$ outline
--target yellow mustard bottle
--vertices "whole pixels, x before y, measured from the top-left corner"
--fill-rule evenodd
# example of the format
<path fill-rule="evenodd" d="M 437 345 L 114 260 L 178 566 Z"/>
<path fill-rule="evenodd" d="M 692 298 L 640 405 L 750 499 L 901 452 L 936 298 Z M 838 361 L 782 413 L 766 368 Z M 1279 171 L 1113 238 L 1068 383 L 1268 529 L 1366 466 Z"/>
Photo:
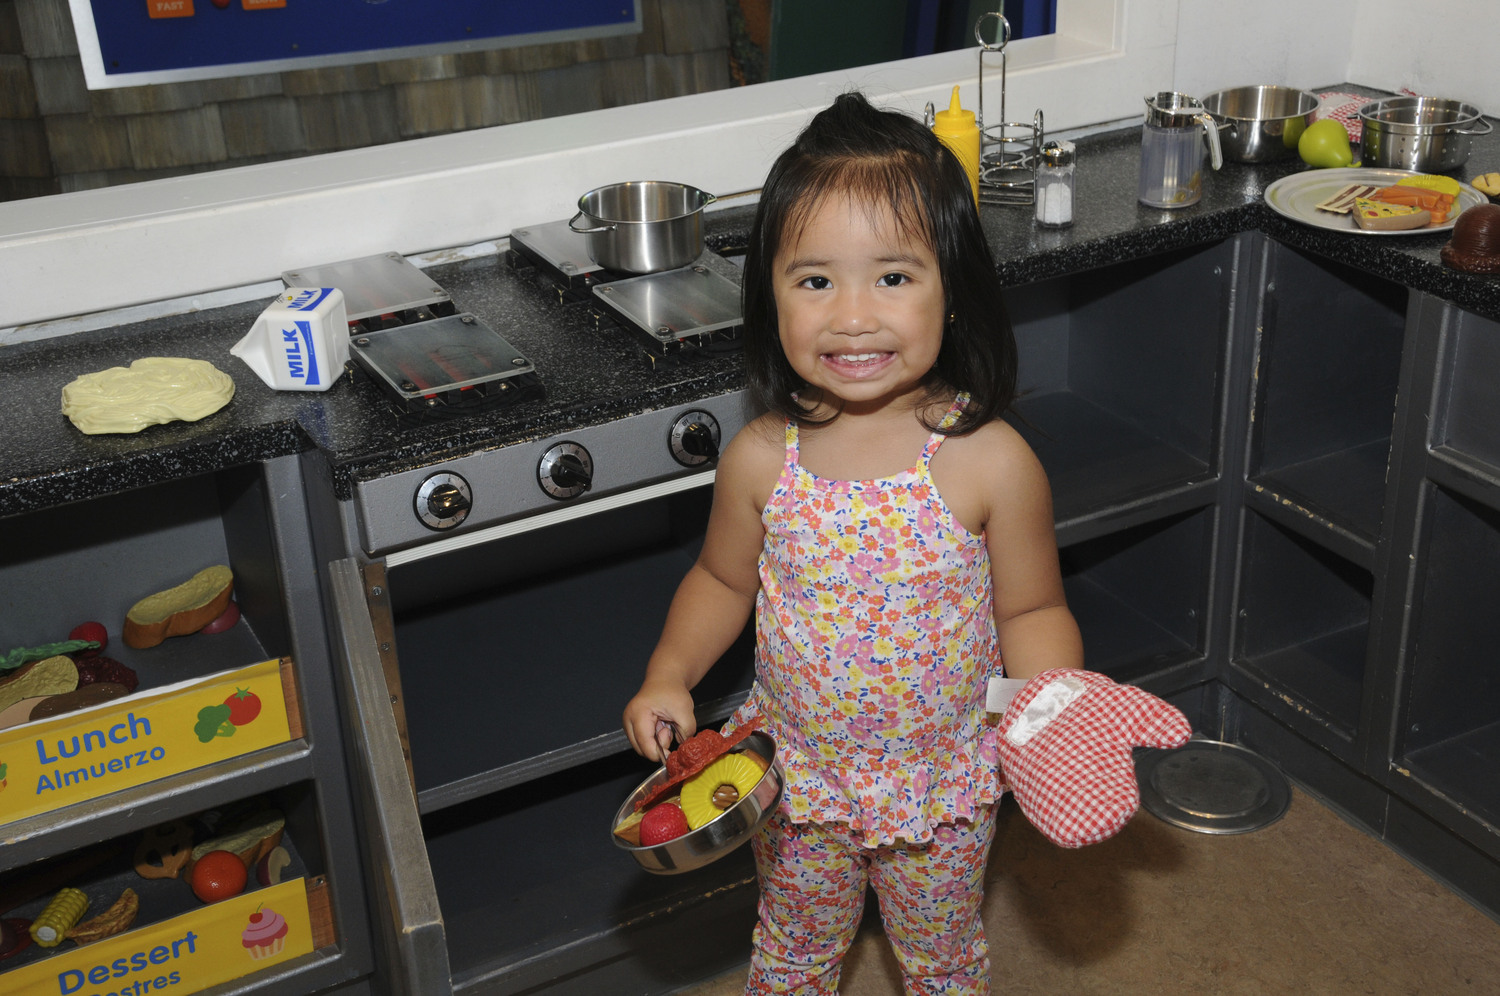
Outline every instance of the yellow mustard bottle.
<path fill-rule="evenodd" d="M 933 131 L 958 159 L 968 176 L 976 205 L 978 206 L 981 136 L 974 112 L 962 109 L 959 100 L 959 86 L 954 85 L 949 108 L 934 115 Z"/>

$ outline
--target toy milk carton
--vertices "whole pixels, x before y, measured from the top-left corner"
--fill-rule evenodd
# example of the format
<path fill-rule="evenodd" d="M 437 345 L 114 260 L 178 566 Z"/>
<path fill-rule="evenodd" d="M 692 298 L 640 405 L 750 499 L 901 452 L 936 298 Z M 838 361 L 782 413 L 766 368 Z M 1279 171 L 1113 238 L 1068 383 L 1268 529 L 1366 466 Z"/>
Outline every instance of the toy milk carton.
<path fill-rule="evenodd" d="M 251 329 L 229 352 L 243 360 L 267 385 L 277 390 L 326 391 L 343 373 L 350 351 L 349 335 L 344 297 L 338 288 L 291 288 L 279 296 L 257 319 Z"/>

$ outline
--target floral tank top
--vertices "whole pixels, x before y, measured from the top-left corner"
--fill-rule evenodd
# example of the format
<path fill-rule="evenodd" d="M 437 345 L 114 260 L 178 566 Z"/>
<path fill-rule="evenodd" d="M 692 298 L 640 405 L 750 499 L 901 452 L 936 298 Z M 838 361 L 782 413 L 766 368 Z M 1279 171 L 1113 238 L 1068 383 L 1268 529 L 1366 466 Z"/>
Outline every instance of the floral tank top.
<path fill-rule="evenodd" d="M 753 723 L 774 737 L 786 777 L 782 807 L 793 822 L 846 822 L 868 846 L 927 842 L 937 824 L 970 818 L 1001 794 L 997 746 L 997 718 L 984 711 L 987 678 L 1001 673 L 986 537 L 970 533 L 955 519 L 933 484 L 929 463 L 946 437 L 934 431 L 914 467 L 889 478 L 861 481 L 825 481 L 800 466 L 797 424 L 789 421 L 785 431 L 786 461 L 762 516 L 767 535 L 758 566 L 756 681 L 731 726 Z M 967 399 L 962 394 L 944 419 L 950 426 Z"/>

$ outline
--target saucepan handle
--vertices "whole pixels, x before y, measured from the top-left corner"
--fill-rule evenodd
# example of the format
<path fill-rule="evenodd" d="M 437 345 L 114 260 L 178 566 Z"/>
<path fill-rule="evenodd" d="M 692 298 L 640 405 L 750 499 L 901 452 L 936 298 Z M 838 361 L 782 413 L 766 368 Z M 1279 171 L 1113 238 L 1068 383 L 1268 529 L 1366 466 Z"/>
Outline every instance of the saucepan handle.
<path fill-rule="evenodd" d="M 1455 129 L 1460 134 L 1475 136 L 1486 135 L 1493 131 L 1493 124 L 1480 116 L 1478 123 L 1474 129 Z M 1477 130 L 1479 125 L 1483 125 L 1483 130 Z"/>
<path fill-rule="evenodd" d="M 584 217 L 584 212 L 579 210 L 568 223 L 568 226 L 571 231 L 581 234 L 594 234 L 613 230 L 618 226 L 612 225 L 604 225 L 596 227 L 578 227 L 576 224 L 580 218 Z"/>

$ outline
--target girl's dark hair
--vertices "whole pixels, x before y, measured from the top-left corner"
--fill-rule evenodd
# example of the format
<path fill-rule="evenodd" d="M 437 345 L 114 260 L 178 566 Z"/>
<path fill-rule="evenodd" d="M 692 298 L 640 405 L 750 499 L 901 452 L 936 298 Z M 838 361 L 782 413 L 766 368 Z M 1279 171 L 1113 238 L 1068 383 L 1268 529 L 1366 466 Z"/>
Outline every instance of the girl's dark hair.
<path fill-rule="evenodd" d="M 936 255 L 949 317 L 936 363 L 924 384 L 933 400 L 948 390 L 968 391 L 972 399 L 949 433 L 964 434 L 998 417 L 1010 407 L 1015 393 L 1017 354 L 1000 283 L 964 169 L 930 129 L 909 115 L 875 108 L 858 92 L 841 94 L 830 107 L 818 113 L 775 162 L 766 179 L 751 234 L 743 277 L 744 344 L 750 390 L 761 405 L 788 418 L 808 420 L 809 414 L 792 395 L 804 386 L 781 350 L 772 270 L 774 258 L 786 239 L 796 237 L 824 197 L 846 195 L 874 206 L 889 206 L 898 225 L 924 241 Z"/>

